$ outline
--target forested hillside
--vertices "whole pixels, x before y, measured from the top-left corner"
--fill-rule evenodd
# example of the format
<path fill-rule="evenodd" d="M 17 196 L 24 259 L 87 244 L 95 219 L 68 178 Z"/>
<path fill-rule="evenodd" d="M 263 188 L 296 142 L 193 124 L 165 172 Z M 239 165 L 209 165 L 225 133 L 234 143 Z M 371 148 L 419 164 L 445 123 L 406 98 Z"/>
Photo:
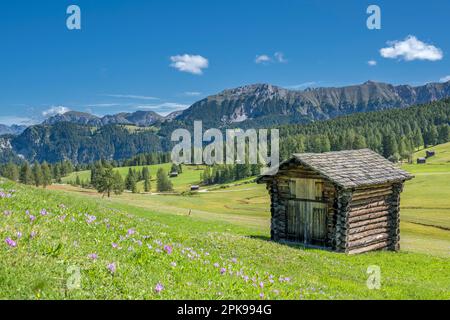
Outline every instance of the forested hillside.
<path fill-rule="evenodd" d="M 397 160 L 410 157 L 414 149 L 423 146 L 430 146 L 450 141 L 450 99 L 437 102 L 401 109 L 355 114 L 321 122 L 316 122 L 306 125 L 290 125 L 281 127 L 280 135 L 282 139 L 281 152 L 283 159 L 296 152 L 321 152 L 351 149 L 369 148 L 392 160 Z"/>

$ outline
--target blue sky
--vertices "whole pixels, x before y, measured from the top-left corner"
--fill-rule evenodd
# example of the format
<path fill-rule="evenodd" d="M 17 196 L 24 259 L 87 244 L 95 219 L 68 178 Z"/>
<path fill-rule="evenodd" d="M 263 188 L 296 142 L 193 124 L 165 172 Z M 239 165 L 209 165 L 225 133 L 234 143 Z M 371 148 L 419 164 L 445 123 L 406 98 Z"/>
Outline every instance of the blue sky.
<path fill-rule="evenodd" d="M 152 110 L 165 114 L 188 106 L 197 100 L 225 89 L 253 83 L 269 83 L 286 87 L 302 89 L 308 86 L 340 86 L 360 83 L 370 80 L 418 85 L 428 82 L 437 82 L 450 75 L 450 43 L 448 35 L 450 28 L 450 2 L 439 0 L 417 1 L 367 1 L 359 0 L 337 1 L 302 0 L 244 1 L 231 0 L 223 1 L 200 0 L 178 1 L 56 0 L 25 1 L 4 1 L 0 6 L 0 123 L 32 123 L 52 114 L 66 110 L 86 111 L 101 115 L 125 111 Z M 366 26 L 366 9 L 372 3 L 381 7 L 381 30 L 369 30 Z M 66 9 L 73 3 L 81 8 L 81 30 L 68 30 L 66 26 Z M 384 56 L 379 52 L 385 47 Z"/>

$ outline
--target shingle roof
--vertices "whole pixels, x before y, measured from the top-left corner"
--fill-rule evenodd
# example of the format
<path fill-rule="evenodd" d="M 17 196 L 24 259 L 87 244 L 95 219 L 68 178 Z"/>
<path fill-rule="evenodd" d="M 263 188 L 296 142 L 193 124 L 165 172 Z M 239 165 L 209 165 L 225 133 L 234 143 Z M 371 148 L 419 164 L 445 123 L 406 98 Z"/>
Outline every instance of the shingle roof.
<path fill-rule="evenodd" d="M 310 153 L 294 154 L 292 158 L 286 162 L 296 161 L 305 166 L 317 172 L 323 177 L 344 188 L 352 188 L 394 182 L 405 181 L 413 178 L 414 176 L 398 168 L 392 163 L 378 154 L 368 149 L 355 150 L 320 153 Z M 260 177 L 269 176 L 267 174 Z"/>

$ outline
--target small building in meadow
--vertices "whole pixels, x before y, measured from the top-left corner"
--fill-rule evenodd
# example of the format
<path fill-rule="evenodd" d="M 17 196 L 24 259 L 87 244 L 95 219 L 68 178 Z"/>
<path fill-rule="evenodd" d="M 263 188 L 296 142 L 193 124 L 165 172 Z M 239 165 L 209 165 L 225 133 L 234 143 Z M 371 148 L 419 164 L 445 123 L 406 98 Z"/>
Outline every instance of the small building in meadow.
<path fill-rule="evenodd" d="M 423 158 L 417 158 L 417 164 L 426 164 L 427 160 L 428 159 L 421 157 Z"/>
<path fill-rule="evenodd" d="M 435 156 L 435 154 L 436 154 L 434 150 L 427 150 L 426 153 L 426 158 L 429 158 Z"/>
<path fill-rule="evenodd" d="M 395 251 L 399 250 L 399 218 L 400 196 L 405 181 L 414 178 L 408 173 L 399 169 L 392 163 L 373 151 L 366 149 L 361 150 L 330 152 L 319 154 L 306 153 L 302 154 L 295 154 L 289 159 L 257 179 L 257 183 L 266 183 L 271 199 L 271 237 L 273 241 L 295 242 L 324 248 L 339 252 L 354 254 L 383 249 Z"/>

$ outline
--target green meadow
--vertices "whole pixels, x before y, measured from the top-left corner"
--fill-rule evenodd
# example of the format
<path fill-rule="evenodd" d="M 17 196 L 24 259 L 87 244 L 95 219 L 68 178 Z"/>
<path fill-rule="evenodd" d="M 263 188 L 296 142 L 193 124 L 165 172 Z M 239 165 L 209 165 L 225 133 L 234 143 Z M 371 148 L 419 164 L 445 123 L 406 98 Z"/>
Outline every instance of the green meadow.
<path fill-rule="evenodd" d="M 403 165 L 404 169 L 413 173 L 416 178 L 406 184 L 401 203 L 401 251 L 397 253 L 389 252 L 375 252 L 352 256 L 298 246 L 280 244 L 269 241 L 270 219 L 268 195 L 264 185 L 258 185 L 249 180 L 227 185 L 208 187 L 197 193 L 180 193 L 199 181 L 201 171 L 194 167 L 184 167 L 181 176 L 172 179 L 178 194 L 135 194 L 127 193 L 107 199 L 92 190 L 57 184 L 48 190 L 19 185 L 3 180 L 0 184 L 1 196 L 0 236 L 3 242 L 0 248 L 0 298 L 55 299 L 450 299 L 450 179 L 450 164 L 447 160 L 450 144 L 434 147 L 438 154 L 425 165 Z M 367 287 L 368 269 L 372 265 L 380 266 L 382 279 L 380 290 L 372 290 Z M 150 171 L 154 176 L 158 166 L 150 166 Z M 129 168 L 119 168 L 123 175 Z"/>
<path fill-rule="evenodd" d="M 174 190 L 180 192 L 189 190 L 192 184 L 199 184 L 201 180 L 200 176 L 203 171 L 203 166 L 183 166 L 183 173 L 178 176 L 174 178 L 170 178 L 174 186 Z M 123 167 L 114 169 L 119 172 L 122 176 L 124 180 L 128 173 L 129 169 L 141 170 L 145 167 L 149 167 L 151 178 L 151 182 L 155 187 L 156 183 L 156 174 L 159 168 L 163 168 L 167 174 L 171 168 L 171 164 L 167 163 L 165 164 L 161 164 L 145 166 Z M 90 181 L 90 171 L 81 171 L 79 172 L 72 172 L 69 176 L 62 178 L 63 183 L 68 183 L 76 181 L 77 175 L 83 181 Z M 138 187 L 138 191 L 143 192 L 144 188 L 143 181 L 140 181 L 137 186 Z"/>

